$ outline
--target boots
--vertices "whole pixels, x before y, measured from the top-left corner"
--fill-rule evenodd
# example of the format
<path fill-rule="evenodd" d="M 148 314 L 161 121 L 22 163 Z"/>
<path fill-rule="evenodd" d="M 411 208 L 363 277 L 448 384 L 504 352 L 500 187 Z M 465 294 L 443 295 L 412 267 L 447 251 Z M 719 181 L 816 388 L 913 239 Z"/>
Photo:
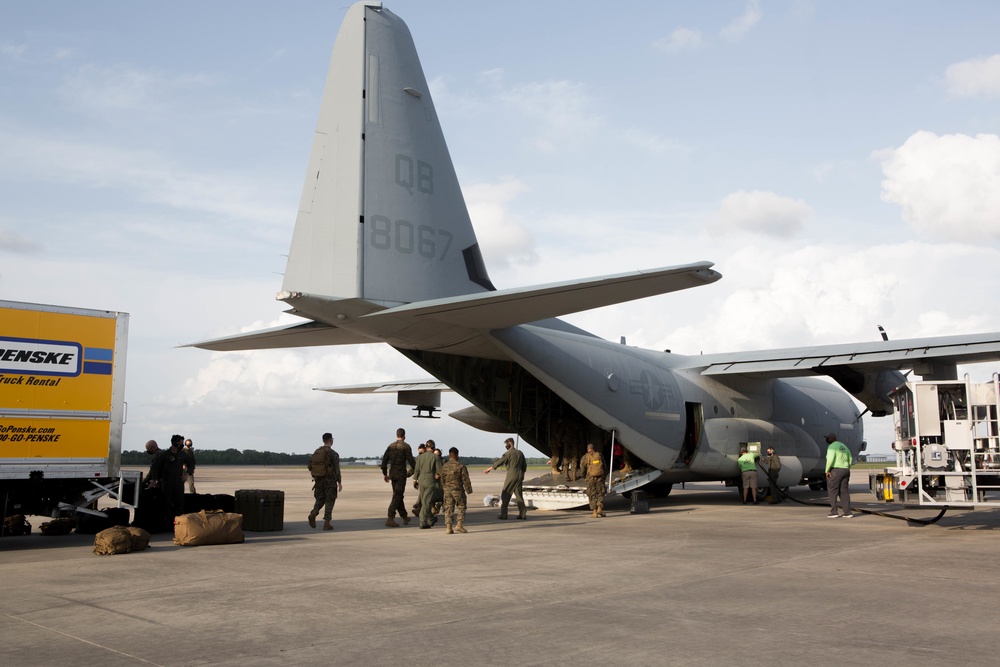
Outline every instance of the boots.
<path fill-rule="evenodd" d="M 463 526 L 464 520 L 460 519 L 459 519 L 456 526 L 455 527 L 455 532 L 461 533 L 464 534 L 468 532 Z"/>
<path fill-rule="evenodd" d="M 592 513 L 592 518 L 598 518 L 599 514 L 598 515 L 598 510 L 595 508 Z"/>
<path fill-rule="evenodd" d="M 316 529 L 316 522 L 317 512 L 311 512 L 308 516 L 308 523 L 311 528 Z"/>
<path fill-rule="evenodd" d="M 403 525 L 409 525 L 411 521 L 411 519 L 409 516 L 405 516 L 401 519 L 403 520 Z"/>
<path fill-rule="evenodd" d="M 333 528 L 331 524 L 331 520 L 324 520 L 323 529 L 324 530 L 333 530 Z"/>
<path fill-rule="evenodd" d="M 398 525 L 393 519 L 393 517 L 388 517 L 385 523 L 386 528 L 387 527 L 399 527 L 399 523 Z"/>
<path fill-rule="evenodd" d="M 600 517 L 605 517 L 606 515 L 603 509 L 603 504 L 598 504 L 597 510 L 596 511 L 596 515 Z"/>
<path fill-rule="evenodd" d="M 450 520 L 446 520 L 446 534 L 453 534 L 452 522 Z"/>
<path fill-rule="evenodd" d="M 560 472 L 558 468 L 558 467 L 553 465 L 552 467 L 551 465 L 551 475 L 554 477 L 558 476 Z"/>

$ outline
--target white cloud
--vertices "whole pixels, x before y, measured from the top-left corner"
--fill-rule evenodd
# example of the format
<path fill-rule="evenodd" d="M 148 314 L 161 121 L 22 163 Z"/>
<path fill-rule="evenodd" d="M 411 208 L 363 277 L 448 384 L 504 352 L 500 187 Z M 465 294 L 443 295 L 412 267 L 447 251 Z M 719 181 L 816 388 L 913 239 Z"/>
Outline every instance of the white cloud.
<path fill-rule="evenodd" d="M 669 37 L 659 39 L 652 45 L 658 50 L 669 53 L 677 53 L 682 51 L 693 50 L 701 47 L 705 44 L 701 31 L 681 27 L 674 30 Z"/>
<path fill-rule="evenodd" d="M 27 50 L 27 44 L 22 44 L 16 45 L 5 42 L 0 43 L 0 55 L 10 58 L 13 60 L 19 60 L 23 57 Z"/>
<path fill-rule="evenodd" d="M 457 92 L 441 78 L 435 78 L 429 84 L 438 110 L 458 118 L 483 118 L 491 114 L 500 114 L 506 122 L 524 121 L 523 126 L 530 129 L 521 138 L 521 143 L 528 151 L 557 157 L 562 152 L 578 153 L 586 147 L 601 143 L 612 146 L 618 152 L 621 142 L 655 156 L 690 154 L 693 149 L 647 129 L 633 126 L 621 129 L 600 112 L 601 99 L 592 96 L 585 85 L 570 80 L 528 82 L 508 87 L 502 68 L 480 72 L 474 93 Z"/>
<path fill-rule="evenodd" d="M 949 92 L 953 95 L 963 97 L 973 97 L 977 96 L 992 97 L 1000 96 L 1000 53 L 987 57 L 970 59 L 948 66 L 945 72 L 945 81 Z"/>
<path fill-rule="evenodd" d="M 618 133 L 622 140 L 629 148 L 643 151 L 655 155 L 689 155 L 695 150 L 691 147 L 683 145 L 674 140 L 662 137 L 654 133 L 633 127 Z"/>
<path fill-rule="evenodd" d="M 744 13 L 722 29 L 719 34 L 723 38 L 729 41 L 738 41 L 758 23 L 762 15 L 759 0 L 749 0 Z"/>
<path fill-rule="evenodd" d="M 593 111 L 594 104 L 587 92 L 584 84 L 566 80 L 535 82 L 521 85 L 500 94 L 501 100 L 526 118 L 532 120 L 538 131 L 530 141 L 533 148 L 540 152 L 548 153 L 560 148 L 567 148 L 580 145 L 580 137 L 592 136 L 604 123 L 603 119 Z"/>
<path fill-rule="evenodd" d="M 786 252 L 776 246 L 750 245 L 719 261 L 718 269 L 725 275 L 715 287 L 703 288 L 698 316 L 664 328 L 648 345 L 690 354 L 838 343 L 878 339 L 877 324 L 883 324 L 892 339 L 972 333 L 1000 329 L 1000 314 L 976 306 L 982 297 L 969 290 L 954 290 L 955 282 L 942 276 L 962 276 L 962 283 L 987 284 L 994 280 L 1000 252 L 994 248 L 965 245 L 910 242 L 872 246 L 821 244 Z M 626 327 L 639 323 L 649 329 L 640 312 L 619 325 Z M 715 301 L 704 301 L 714 291 Z"/>
<path fill-rule="evenodd" d="M 813 213 L 812 209 L 802 201 L 781 196 L 771 192 L 754 190 L 750 192 L 741 190 L 725 196 L 712 223 L 713 228 L 722 232 L 738 230 L 754 234 L 784 237 L 798 233 L 804 228 L 805 222 Z"/>
<path fill-rule="evenodd" d="M 77 183 L 99 188 L 118 188 L 131 191 L 139 201 L 163 204 L 174 208 L 215 213 L 238 219 L 269 223 L 286 221 L 288 214 L 287 202 L 294 191 L 280 192 L 284 182 L 277 184 L 245 174 L 199 172 L 166 163 L 161 156 L 147 152 L 125 150 L 98 144 L 37 137 L 0 127 L 0 174 L 17 181 L 32 179 L 52 183 Z"/>
<path fill-rule="evenodd" d="M 123 65 L 104 67 L 87 65 L 75 71 L 61 86 L 60 93 L 81 109 L 98 114 L 113 111 L 127 111 L 139 109 L 150 109 L 166 106 L 176 102 L 178 95 L 187 90 L 202 89 L 212 80 L 204 75 L 168 75 L 155 71 L 138 69 Z"/>
<path fill-rule="evenodd" d="M 24 235 L 7 231 L 7 230 L 0 228 L 0 250 L 16 253 L 29 253 L 36 252 L 42 249 L 42 245 L 36 241 Z"/>
<path fill-rule="evenodd" d="M 519 194 L 527 190 L 523 183 L 515 179 L 509 179 L 498 184 L 475 184 L 463 188 L 470 216 L 474 224 L 487 266 L 501 268 L 517 265 L 530 265 L 538 260 L 533 235 L 518 219 L 509 212 L 507 205 Z"/>
<path fill-rule="evenodd" d="M 1000 240 L 1000 136 L 993 134 L 981 134 L 974 136 L 959 134 L 939 136 L 931 132 L 919 131 L 911 136 L 898 148 L 878 152 L 872 155 L 880 159 L 885 178 L 882 182 L 882 200 L 900 205 L 903 219 L 920 232 L 947 238 Z"/>

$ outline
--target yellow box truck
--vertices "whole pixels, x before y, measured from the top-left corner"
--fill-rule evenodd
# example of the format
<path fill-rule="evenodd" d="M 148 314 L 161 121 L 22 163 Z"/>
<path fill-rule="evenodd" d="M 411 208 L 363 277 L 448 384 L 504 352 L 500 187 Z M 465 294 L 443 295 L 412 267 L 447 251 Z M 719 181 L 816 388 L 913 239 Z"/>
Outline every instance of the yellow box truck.
<path fill-rule="evenodd" d="M 65 516 L 79 511 L 95 515 L 96 499 L 109 494 L 121 504 L 136 506 L 140 474 L 120 471 L 122 432 L 125 414 L 124 388 L 128 324 L 128 313 L 15 302 L 0 300 L 0 500 L 4 508 L 4 517 L 18 514 L 53 516 Z"/>

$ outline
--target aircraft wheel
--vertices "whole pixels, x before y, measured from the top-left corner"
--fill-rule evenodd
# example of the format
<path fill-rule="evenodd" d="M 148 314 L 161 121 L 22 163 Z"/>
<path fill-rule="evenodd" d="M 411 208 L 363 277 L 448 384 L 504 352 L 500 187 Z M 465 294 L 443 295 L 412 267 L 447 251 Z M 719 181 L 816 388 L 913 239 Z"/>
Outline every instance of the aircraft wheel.
<path fill-rule="evenodd" d="M 650 495 L 657 498 L 665 498 L 670 495 L 673 485 L 672 483 L 663 483 L 665 484 L 651 483 L 642 488 L 647 490 Z"/>

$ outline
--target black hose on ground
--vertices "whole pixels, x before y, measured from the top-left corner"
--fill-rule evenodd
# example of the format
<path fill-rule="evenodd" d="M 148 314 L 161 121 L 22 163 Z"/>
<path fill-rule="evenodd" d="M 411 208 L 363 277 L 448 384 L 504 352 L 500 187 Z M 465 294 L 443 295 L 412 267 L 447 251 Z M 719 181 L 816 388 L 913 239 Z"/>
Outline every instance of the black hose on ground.
<path fill-rule="evenodd" d="M 851 512 L 860 512 L 866 514 L 879 516 L 892 519 L 901 520 L 920 525 L 931 525 L 939 521 L 950 508 L 946 507 L 942 508 L 936 516 L 930 519 L 921 519 L 902 516 L 874 510 L 852 507 Z M 799 500 L 789 495 L 780 488 L 775 480 L 771 476 L 770 471 L 765 468 L 760 461 L 757 461 L 757 465 L 765 474 L 771 484 L 783 498 L 802 505 L 821 507 L 826 507 L 828 503 L 819 503 L 808 501 Z"/>

